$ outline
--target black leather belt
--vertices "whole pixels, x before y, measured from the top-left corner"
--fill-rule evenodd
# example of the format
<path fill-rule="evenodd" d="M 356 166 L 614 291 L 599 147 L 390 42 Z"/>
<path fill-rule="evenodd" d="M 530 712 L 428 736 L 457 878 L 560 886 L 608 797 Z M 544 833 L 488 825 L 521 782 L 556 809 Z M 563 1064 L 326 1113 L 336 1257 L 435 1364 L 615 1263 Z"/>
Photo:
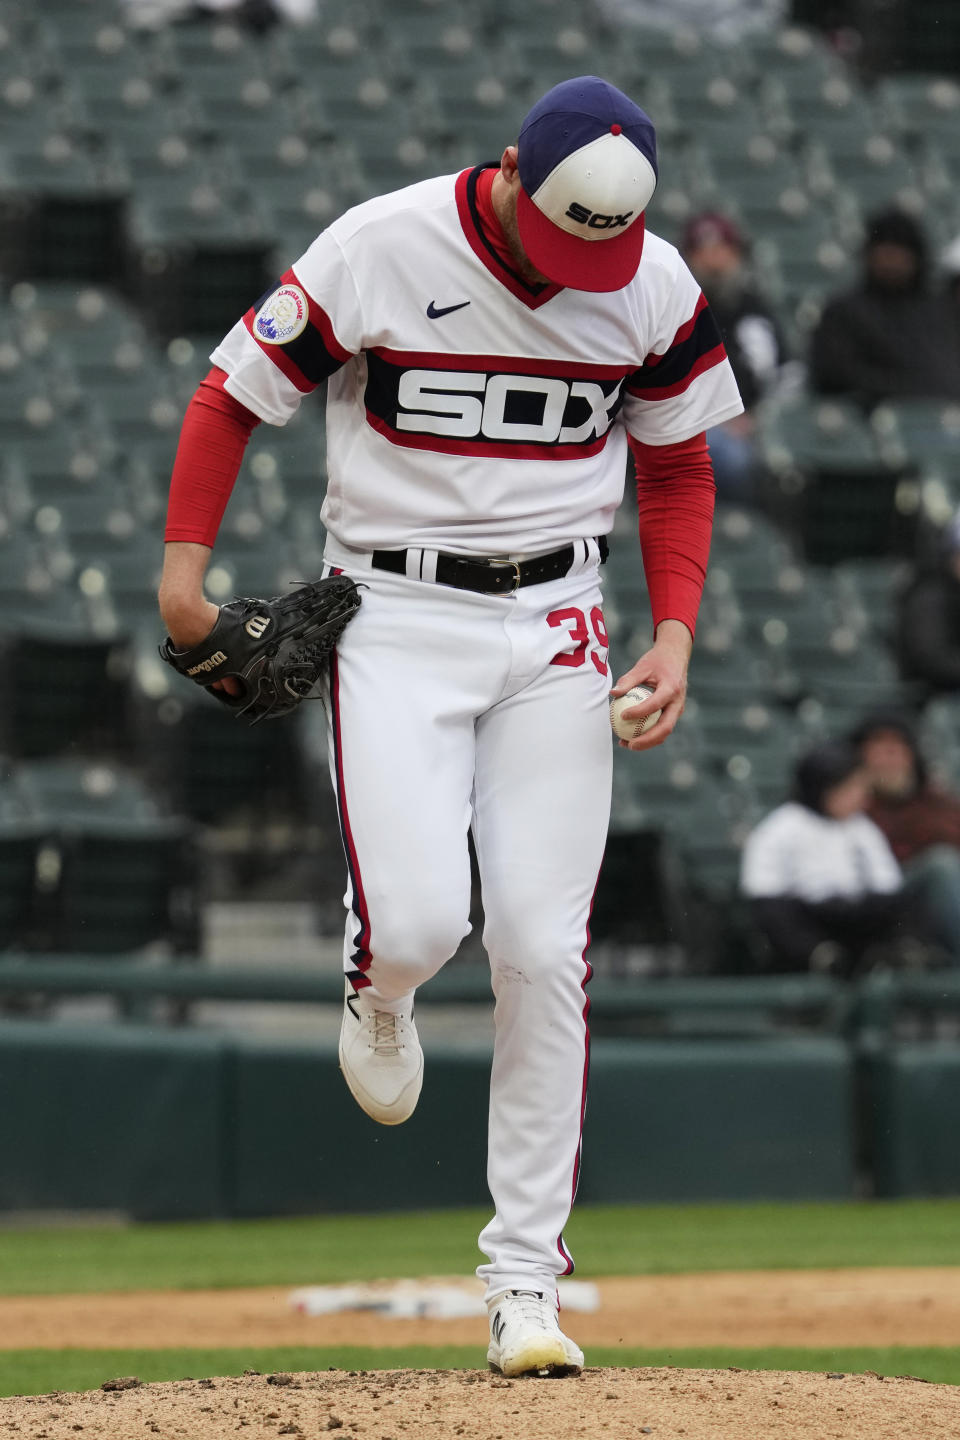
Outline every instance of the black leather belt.
<path fill-rule="evenodd" d="M 553 552 L 524 561 L 513 561 L 501 557 L 471 558 L 438 551 L 435 579 L 436 583 L 486 594 L 512 594 L 520 587 L 559 579 L 566 575 L 575 561 L 581 543 L 577 546 L 571 544 Z M 407 550 L 379 550 L 372 553 L 372 567 L 402 575 L 407 575 Z M 597 537 L 601 564 L 607 559 L 608 547 L 605 537 Z"/>

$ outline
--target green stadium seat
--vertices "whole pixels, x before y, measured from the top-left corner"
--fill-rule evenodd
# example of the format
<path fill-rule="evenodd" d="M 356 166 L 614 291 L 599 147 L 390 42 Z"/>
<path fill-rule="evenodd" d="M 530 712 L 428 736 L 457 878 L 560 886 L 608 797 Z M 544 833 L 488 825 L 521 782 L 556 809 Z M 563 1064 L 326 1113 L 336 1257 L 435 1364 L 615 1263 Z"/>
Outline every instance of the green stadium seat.
<path fill-rule="evenodd" d="M 290 61 L 299 73 L 299 89 L 304 93 L 318 92 L 322 97 L 328 92 L 327 80 L 335 87 L 337 70 L 354 85 L 358 75 L 370 72 L 371 66 L 378 66 L 384 74 L 406 83 L 410 80 L 404 55 L 398 44 L 402 29 L 392 12 L 384 15 L 365 16 L 360 4 L 352 4 L 348 13 L 340 13 L 328 23 L 323 19 L 317 24 L 299 28 L 288 43 Z"/>
<path fill-rule="evenodd" d="M 58 586 L 41 545 L 31 536 L 16 532 L 11 529 L 0 540 L 0 624 L 3 611 L 11 601 L 21 599 L 28 602 L 33 597 L 40 599 L 52 593 Z"/>
<path fill-rule="evenodd" d="M 869 135 L 877 129 L 876 113 L 866 93 L 844 73 L 830 75 L 825 78 L 809 73 L 786 79 L 781 72 L 773 72 L 763 86 L 763 103 L 775 109 L 782 107 L 788 118 L 795 136 L 803 140 L 826 139 L 834 133 L 842 135 L 859 126 L 861 133 Z"/>
<path fill-rule="evenodd" d="M 285 47 L 272 41 L 267 37 L 254 37 L 246 27 L 236 23 L 228 14 L 207 24 L 188 24 L 170 27 L 163 37 L 165 50 L 170 63 L 180 67 L 181 72 L 200 73 L 209 68 L 255 71 L 270 65 L 274 54 L 285 54 Z"/>
<path fill-rule="evenodd" d="M 355 154 L 354 149 L 336 138 L 337 127 L 330 122 L 322 106 L 313 102 L 308 106 L 298 107 L 291 104 L 276 107 L 267 123 L 261 116 L 251 120 L 233 120 L 216 131 L 217 144 L 227 153 L 227 172 L 253 189 L 269 203 L 278 187 L 286 182 L 293 186 L 305 186 L 322 177 L 329 183 L 349 187 L 349 174 L 339 175 L 341 170 L 348 171 Z"/>
<path fill-rule="evenodd" d="M 69 137 L 87 130 L 90 118 L 80 95 L 69 87 L 59 88 L 52 98 L 41 81 L 22 75 L 11 77 L 0 91 L 0 131 L 3 135 L 5 149 L 40 154 L 47 136 Z M 71 153 L 67 144 L 60 147 L 64 153 Z"/>
<path fill-rule="evenodd" d="M 837 74 L 842 65 L 820 31 L 798 26 L 784 26 L 744 37 L 739 48 L 741 63 L 750 71 L 758 75 L 775 73 L 789 86 L 802 85 L 809 75 L 825 79 Z"/>
<path fill-rule="evenodd" d="M 27 370 L 16 374 L 5 376 L 3 385 L 0 389 L 0 434 L 6 443 L 41 435 L 53 426 L 58 417 L 57 408 L 49 392 L 49 382 L 37 371 Z"/>
<path fill-rule="evenodd" d="M 164 817 L 152 795 L 136 778 L 114 765 L 100 762 L 46 761 L 21 766 L 14 779 L 36 824 L 43 826 L 57 860 L 44 894 L 48 947 L 63 951 L 126 953 L 155 941 L 172 941 L 179 948 L 192 950 L 196 942 L 194 895 L 197 869 L 191 850 L 192 827 L 186 819 Z"/>
<path fill-rule="evenodd" d="M 26 814 L 47 824 L 134 822 L 158 819 L 162 813 L 158 801 L 137 775 L 111 762 L 91 759 L 56 759 L 20 763 L 14 770 L 11 782 Z"/>
<path fill-rule="evenodd" d="M 276 237 L 269 217 L 264 217 L 251 194 L 224 194 L 212 187 L 181 204 L 155 205 L 137 199 L 131 210 L 131 237 L 138 254 L 139 273 L 136 277 L 141 302 L 162 335 L 225 333 L 238 317 L 238 297 L 254 298 L 263 293 L 274 274 L 270 259 Z"/>
<path fill-rule="evenodd" d="M 467 165 L 490 159 L 498 160 L 505 146 L 515 142 L 529 98 L 525 87 L 520 86 L 507 74 L 496 74 L 490 56 L 484 54 L 457 66 L 448 66 L 432 73 L 422 87 L 429 99 L 432 114 L 436 116 L 437 133 L 446 141 L 445 157 L 453 157 L 455 165 Z"/>
<path fill-rule="evenodd" d="M 262 826 L 268 817 L 288 821 L 310 809 L 311 798 L 305 787 L 296 727 L 263 723 L 252 727 L 214 702 L 197 687 L 185 683 L 161 698 L 148 731 L 153 760 L 165 773 L 165 792 L 173 795 L 179 809 L 205 824 Z"/>
<path fill-rule="evenodd" d="M 802 474 L 824 469 L 837 473 L 848 471 L 875 473 L 883 468 L 874 433 L 861 410 L 851 402 L 837 398 L 823 399 L 801 396 L 785 402 L 766 405 L 759 411 L 760 439 L 764 462 L 776 476 L 798 471 Z"/>
<path fill-rule="evenodd" d="M 824 143 L 823 149 L 828 158 L 829 169 L 835 188 L 848 204 L 853 197 L 864 214 L 891 204 L 914 210 L 925 206 L 924 174 L 914 157 L 902 152 L 885 135 L 860 132 Z"/>
<path fill-rule="evenodd" d="M 744 703 L 754 699 L 764 702 L 776 697 L 777 678 L 776 657 L 762 652 L 739 637 L 719 632 L 714 636 L 709 634 L 702 637 L 702 643 L 695 648 L 690 669 L 690 691 L 704 704 L 709 704 L 712 698 L 726 700 L 739 696 Z"/>
<path fill-rule="evenodd" d="M 104 478 L 94 483 L 66 479 L 59 487 L 52 489 L 47 500 L 36 509 L 33 516 L 33 531 L 49 552 L 69 543 L 82 543 L 88 536 L 109 545 L 111 538 L 122 542 L 137 529 L 137 518 L 131 509 L 127 496 L 118 481 Z"/>
<path fill-rule="evenodd" d="M 581 17 L 577 23 L 565 25 L 558 29 L 542 28 L 518 7 L 501 39 L 502 50 L 508 54 L 520 77 L 531 86 L 531 98 L 571 76 L 586 71 L 603 75 L 610 70 L 621 47 Z"/>
<path fill-rule="evenodd" d="M 960 790 L 960 697 L 950 696 L 938 696 L 925 706 L 919 730 L 920 743 L 929 761 L 934 779 L 944 784 L 952 791 Z"/>
<path fill-rule="evenodd" d="M 454 10 L 435 11 L 421 16 L 410 17 L 394 37 L 406 62 L 405 69 L 411 74 L 428 77 L 448 71 L 471 75 L 479 62 L 489 69 L 490 59 L 482 30 L 477 28 L 468 14 Z"/>
<path fill-rule="evenodd" d="M 933 74 L 900 74 L 881 78 L 877 86 L 878 105 L 892 127 L 897 129 L 911 142 L 935 145 L 947 155 L 955 158 L 960 156 L 960 85 L 955 78 Z"/>
<path fill-rule="evenodd" d="M 107 286 L 78 284 L 76 278 L 64 281 L 34 277 L 15 286 L 11 293 L 11 303 L 18 332 L 23 336 L 29 335 L 38 327 L 50 341 L 71 346 L 71 358 L 86 354 L 92 346 L 118 345 L 127 341 L 144 341 L 145 329 L 143 319 L 129 301 Z"/>
<path fill-rule="evenodd" d="M 892 643 L 896 634 L 899 597 L 913 572 L 911 563 L 906 557 L 880 557 L 840 561 L 833 570 L 839 604 L 847 622 L 857 628 L 868 630 L 885 642 Z"/>
<path fill-rule="evenodd" d="M 43 832 L 32 820 L 9 817 L 0 804 L 0 949 L 22 949 L 30 943 L 35 914 L 37 864 Z"/>
<path fill-rule="evenodd" d="M 103 637 L 95 630 L 79 597 L 57 590 L 39 598 L 32 596 L 6 602 L 0 611 L 0 628 L 4 635 L 4 655 L 9 677 L 1 709 L 8 751 L 23 756 L 58 754 L 79 745 L 114 746 L 122 742 L 124 711 L 119 647 L 114 636 Z"/>
<path fill-rule="evenodd" d="M 261 522 L 262 529 L 254 536 L 246 536 L 230 526 L 229 515 L 218 537 L 215 555 L 207 573 L 206 592 L 219 604 L 238 595 L 269 595 L 281 593 L 310 578 L 299 573 L 300 565 L 291 547 L 282 536 L 271 531 Z M 252 516 L 254 511 L 243 512 Z"/>
<path fill-rule="evenodd" d="M 680 119 L 684 133 L 715 151 L 737 142 L 744 134 L 759 133 L 763 127 L 761 114 L 754 100 L 752 82 L 739 82 L 719 72 L 712 63 L 712 59 L 700 70 L 689 66 L 669 76 L 671 88 L 682 100 Z"/>
<path fill-rule="evenodd" d="M 74 566 L 74 582 L 83 594 L 94 600 L 101 595 L 110 597 L 119 610 L 132 598 L 147 597 L 154 610 L 163 557 L 162 533 L 159 526 L 153 531 L 136 530 L 122 537 L 111 537 L 108 532 L 71 536 L 69 547 Z"/>
<path fill-rule="evenodd" d="M 954 478 L 960 477 L 960 406 L 943 400 L 918 400 L 886 401 L 874 411 L 870 420 L 881 451 L 891 464 L 933 470 Z"/>
<path fill-rule="evenodd" d="M 321 405 L 308 399 L 295 419 L 282 428 L 265 431 L 265 426 L 255 432 L 247 451 L 241 483 L 251 482 L 257 489 L 260 507 L 265 514 L 280 517 L 295 509 L 311 510 L 318 518 L 325 488 L 325 434 Z"/>

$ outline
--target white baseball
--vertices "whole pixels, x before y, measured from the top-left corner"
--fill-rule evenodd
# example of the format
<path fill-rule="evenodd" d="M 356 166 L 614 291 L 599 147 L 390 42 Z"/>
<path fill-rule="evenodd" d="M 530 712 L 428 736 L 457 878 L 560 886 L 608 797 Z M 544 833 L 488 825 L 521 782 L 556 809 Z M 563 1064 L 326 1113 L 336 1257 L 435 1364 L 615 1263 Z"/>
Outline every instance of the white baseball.
<path fill-rule="evenodd" d="M 651 728 L 660 718 L 662 711 L 658 709 L 646 716 L 638 719 L 623 719 L 623 712 L 650 698 L 655 692 L 650 686 L 639 685 L 632 688 L 623 695 L 610 699 L 610 718 L 612 729 L 619 739 L 629 741 L 635 739 Z"/>

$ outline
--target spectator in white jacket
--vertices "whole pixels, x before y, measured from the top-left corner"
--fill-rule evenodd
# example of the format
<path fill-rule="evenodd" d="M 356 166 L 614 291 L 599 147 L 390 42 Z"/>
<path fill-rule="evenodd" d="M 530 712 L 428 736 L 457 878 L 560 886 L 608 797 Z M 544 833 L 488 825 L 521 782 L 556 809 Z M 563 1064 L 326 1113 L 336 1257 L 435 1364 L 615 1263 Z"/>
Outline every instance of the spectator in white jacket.
<path fill-rule="evenodd" d="M 858 749 L 845 740 L 823 744 L 802 757 L 795 770 L 793 799 L 775 809 L 759 823 L 747 838 L 742 858 L 741 891 L 752 903 L 754 918 L 772 946 L 775 968 L 784 971 L 827 970 L 847 975 L 869 963 L 869 950 L 913 932 L 911 903 L 903 888 L 902 872 L 882 831 L 864 812 L 869 796 L 869 783 Z"/>

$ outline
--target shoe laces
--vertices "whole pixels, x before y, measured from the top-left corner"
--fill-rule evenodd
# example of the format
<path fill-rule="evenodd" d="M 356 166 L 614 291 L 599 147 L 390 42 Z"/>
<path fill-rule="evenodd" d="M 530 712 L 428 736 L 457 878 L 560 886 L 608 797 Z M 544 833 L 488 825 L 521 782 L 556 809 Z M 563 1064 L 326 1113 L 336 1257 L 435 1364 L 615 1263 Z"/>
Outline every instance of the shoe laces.
<path fill-rule="evenodd" d="M 519 1318 L 546 1331 L 552 1331 L 556 1324 L 556 1315 L 546 1296 L 539 1292 L 519 1291 L 509 1291 L 508 1296 L 512 1303 L 510 1307 L 515 1313 L 519 1310 Z"/>
<path fill-rule="evenodd" d="M 386 1056 L 397 1056 L 403 1047 L 400 1041 L 399 1026 L 399 1017 L 390 1012 L 378 1011 L 374 1010 L 373 1014 L 374 1032 L 372 1047 L 377 1055 Z"/>

